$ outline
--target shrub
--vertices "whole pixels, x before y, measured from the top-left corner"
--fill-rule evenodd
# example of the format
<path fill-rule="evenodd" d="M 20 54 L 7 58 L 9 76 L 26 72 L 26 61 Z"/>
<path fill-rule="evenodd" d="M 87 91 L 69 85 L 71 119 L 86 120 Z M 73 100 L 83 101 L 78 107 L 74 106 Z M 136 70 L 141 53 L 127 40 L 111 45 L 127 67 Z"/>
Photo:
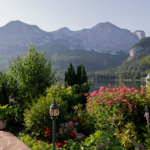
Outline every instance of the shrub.
<path fill-rule="evenodd" d="M 73 149 L 77 150 L 81 149 L 88 150 L 92 150 L 96 149 L 99 150 L 104 149 L 119 150 L 123 150 L 123 147 L 119 144 L 118 140 L 110 141 L 110 139 L 108 135 L 108 134 L 103 131 L 98 130 L 93 134 L 92 134 L 83 141 L 80 142 L 82 143 L 78 143 L 77 144 L 76 139 L 71 139 L 67 141 L 66 142 L 66 146 L 65 144 L 63 148 L 60 149 L 64 150 Z"/>
<path fill-rule="evenodd" d="M 37 100 L 37 104 L 34 100 L 28 110 L 27 108 L 24 113 L 24 115 L 25 127 L 26 125 L 27 129 L 27 130 L 31 130 L 33 135 L 35 134 L 37 137 L 39 134 L 44 135 L 45 133 L 45 129 L 48 127 L 52 128 L 52 120 L 49 113 L 50 106 L 53 102 L 54 97 L 51 97 L 51 94 L 47 94 L 47 96 L 45 97 L 41 95 L 40 94 L 40 98 Z M 68 106 L 66 101 L 64 101 L 59 97 L 55 97 L 56 103 L 59 107 L 59 109 L 60 113 L 57 120 L 56 121 L 56 129 L 58 129 L 60 124 L 65 121 L 65 116 L 67 113 L 67 108 Z"/>
<path fill-rule="evenodd" d="M 128 88 L 122 84 L 122 87 L 117 88 L 115 87 L 111 89 L 105 87 L 101 87 L 99 91 L 94 91 L 90 94 L 86 93 L 85 95 L 87 96 L 88 101 L 86 105 L 86 108 L 89 112 L 93 118 L 95 122 L 95 127 L 97 127 L 97 129 L 106 130 L 107 130 L 108 126 L 113 125 L 113 126 L 118 125 L 119 130 L 123 132 L 122 130 L 125 124 L 129 122 L 131 122 L 136 125 L 135 128 L 135 132 L 138 132 L 137 137 L 139 139 L 143 142 L 145 140 L 143 136 L 143 131 L 141 127 L 145 127 L 146 126 L 146 122 L 144 116 L 144 109 L 146 105 L 149 110 L 150 106 L 150 100 L 149 102 L 150 96 L 150 91 L 149 89 L 145 90 L 143 89 L 139 91 L 134 88 L 128 89 L 130 88 Z M 116 120 L 113 123 L 111 120 L 112 116 L 113 118 L 114 116 L 118 116 Z"/>
<path fill-rule="evenodd" d="M 52 144 L 49 144 L 45 142 L 41 142 L 41 143 L 36 142 L 36 138 L 32 138 L 26 133 L 19 133 L 19 139 L 27 146 L 33 150 L 48 150 L 52 149 Z"/>
<path fill-rule="evenodd" d="M 86 105 L 86 109 L 93 114 L 93 113 L 97 114 L 102 113 L 103 110 L 108 110 L 110 107 L 110 113 L 115 107 L 116 109 L 115 115 L 121 114 L 123 115 L 124 121 L 130 121 L 132 122 L 141 124 L 142 121 L 145 121 L 144 114 L 143 110 L 146 105 L 149 107 L 150 105 L 149 96 L 150 98 L 149 94 L 146 94 L 145 90 L 142 89 L 141 91 L 137 90 L 134 88 L 130 89 L 124 86 L 121 87 L 123 88 L 114 88 L 110 89 L 110 88 L 101 87 L 99 91 L 93 91 L 90 95 L 86 94 L 87 96 L 88 101 Z M 94 116 L 97 118 L 97 117 L 95 114 Z"/>
<path fill-rule="evenodd" d="M 66 88 L 65 85 L 60 82 L 58 85 L 54 86 L 54 85 L 49 88 L 47 88 L 46 93 L 48 93 L 47 95 L 51 97 L 61 97 L 63 101 L 67 101 L 68 105 L 68 112 L 70 112 L 72 107 L 73 106 L 77 104 L 78 104 L 79 100 L 78 102 L 79 95 L 77 94 L 75 94 L 75 88 L 70 86 L 66 84 Z"/>

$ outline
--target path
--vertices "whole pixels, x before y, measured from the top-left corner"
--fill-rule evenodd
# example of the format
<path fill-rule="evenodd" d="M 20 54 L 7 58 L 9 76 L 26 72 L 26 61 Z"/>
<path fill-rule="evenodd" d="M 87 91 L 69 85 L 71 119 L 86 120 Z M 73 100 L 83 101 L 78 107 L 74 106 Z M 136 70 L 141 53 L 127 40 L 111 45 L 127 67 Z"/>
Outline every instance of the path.
<path fill-rule="evenodd" d="M 0 131 L 0 150 L 32 150 L 29 148 L 15 136 L 11 133 L 8 131 Z"/>

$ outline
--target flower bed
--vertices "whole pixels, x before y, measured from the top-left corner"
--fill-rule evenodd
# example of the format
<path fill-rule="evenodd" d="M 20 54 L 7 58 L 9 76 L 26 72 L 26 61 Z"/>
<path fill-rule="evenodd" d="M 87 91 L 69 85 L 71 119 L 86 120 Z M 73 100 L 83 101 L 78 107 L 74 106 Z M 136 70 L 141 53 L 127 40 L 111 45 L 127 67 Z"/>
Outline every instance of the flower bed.
<path fill-rule="evenodd" d="M 112 88 L 100 87 L 99 91 L 94 91 L 91 93 L 84 93 L 87 98 L 86 109 L 82 109 L 82 105 L 80 104 L 73 106 L 74 114 L 68 113 L 65 117 L 66 123 L 61 123 L 59 128 L 57 128 L 56 139 L 56 145 L 57 149 L 67 150 L 68 149 L 82 149 L 86 150 L 91 149 L 91 150 L 98 149 L 103 149 L 120 150 L 127 149 L 131 150 L 136 149 L 136 150 L 141 149 L 150 149 L 150 141 L 149 136 L 150 138 L 149 125 L 149 115 L 148 111 L 150 108 L 150 93 L 149 89 L 136 90 L 135 88 L 128 89 L 123 83 L 121 87 L 116 87 Z M 52 143 L 52 128 L 47 127 L 45 130 L 45 138 L 47 138 L 49 144 Z"/>

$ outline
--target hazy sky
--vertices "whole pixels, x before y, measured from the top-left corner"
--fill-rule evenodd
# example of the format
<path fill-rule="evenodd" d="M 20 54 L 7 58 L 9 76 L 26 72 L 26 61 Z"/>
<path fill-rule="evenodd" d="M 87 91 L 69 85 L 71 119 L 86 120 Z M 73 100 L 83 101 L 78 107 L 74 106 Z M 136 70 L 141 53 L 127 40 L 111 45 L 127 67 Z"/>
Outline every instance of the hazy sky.
<path fill-rule="evenodd" d="M 9 22 L 15 20 L 19 20 L 25 23 L 39 26 L 42 30 L 49 31 L 53 31 L 63 27 L 67 27 L 71 30 L 76 31 L 85 28 L 90 28 L 101 22 L 105 22 L 107 21 L 121 28 L 129 29 L 132 32 L 136 30 L 145 30 L 146 36 L 150 36 L 150 0 L 0 0 L 0 27 L 3 26 Z"/>

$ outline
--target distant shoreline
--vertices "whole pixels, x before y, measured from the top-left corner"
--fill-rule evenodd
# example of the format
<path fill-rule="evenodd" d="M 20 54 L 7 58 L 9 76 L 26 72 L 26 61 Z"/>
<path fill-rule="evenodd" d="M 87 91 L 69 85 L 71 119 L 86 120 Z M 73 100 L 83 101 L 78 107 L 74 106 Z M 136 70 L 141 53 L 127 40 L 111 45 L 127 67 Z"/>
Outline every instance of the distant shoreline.
<path fill-rule="evenodd" d="M 116 79 L 113 79 L 109 80 L 87 80 L 90 81 L 121 81 L 119 82 L 124 81 L 145 81 L 146 83 L 146 79 L 121 79 L 123 80 Z"/>

